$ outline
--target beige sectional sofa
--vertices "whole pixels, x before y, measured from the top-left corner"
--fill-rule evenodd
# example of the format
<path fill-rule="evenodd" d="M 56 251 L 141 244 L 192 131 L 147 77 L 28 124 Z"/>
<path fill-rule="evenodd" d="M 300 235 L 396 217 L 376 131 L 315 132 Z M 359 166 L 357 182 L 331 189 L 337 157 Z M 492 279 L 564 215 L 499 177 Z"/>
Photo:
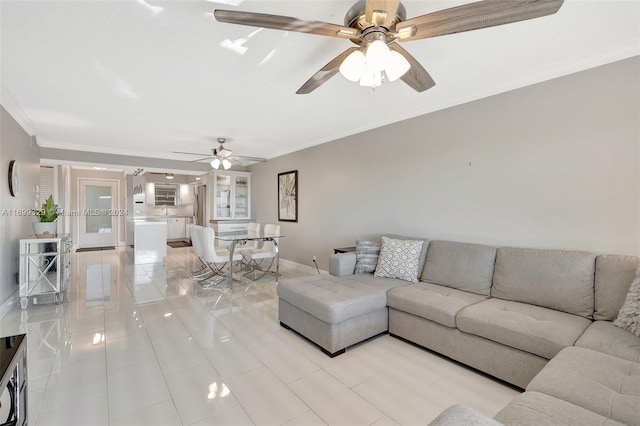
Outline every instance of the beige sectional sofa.
<path fill-rule="evenodd" d="M 490 246 L 457 242 L 424 240 L 426 258 L 421 260 L 419 282 L 415 283 L 365 274 L 354 274 L 356 253 L 332 254 L 330 271 L 333 276 L 316 276 L 281 282 L 279 288 L 281 325 L 297 331 L 319 345 L 330 355 L 340 354 L 348 346 L 388 330 L 394 336 L 413 342 L 527 390 L 496 416 L 497 421 L 507 424 L 640 424 L 640 338 L 611 324 L 623 303 L 640 263 L 640 259 L 631 256 L 601 255 L 580 251 L 552 250 Z"/>

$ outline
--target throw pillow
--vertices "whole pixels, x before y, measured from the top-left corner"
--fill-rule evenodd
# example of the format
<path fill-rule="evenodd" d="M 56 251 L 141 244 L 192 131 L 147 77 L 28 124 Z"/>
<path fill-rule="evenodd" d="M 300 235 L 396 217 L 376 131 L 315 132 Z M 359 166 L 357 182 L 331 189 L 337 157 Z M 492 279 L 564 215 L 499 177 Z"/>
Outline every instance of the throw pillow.
<path fill-rule="evenodd" d="M 355 274 L 373 273 L 375 271 L 380 251 L 380 243 L 375 241 L 356 240 L 356 257 Z"/>
<path fill-rule="evenodd" d="M 375 277 L 395 278 L 415 283 L 419 282 L 418 280 L 420 257 L 424 242 L 421 240 L 404 240 L 394 239 L 383 236 L 381 239 L 381 249 L 374 275 Z"/>
<path fill-rule="evenodd" d="M 640 269 L 639 269 L 635 278 L 630 287 L 623 305 L 619 312 L 617 317 L 614 321 L 614 325 L 626 330 L 638 337 L 640 337 Z"/>

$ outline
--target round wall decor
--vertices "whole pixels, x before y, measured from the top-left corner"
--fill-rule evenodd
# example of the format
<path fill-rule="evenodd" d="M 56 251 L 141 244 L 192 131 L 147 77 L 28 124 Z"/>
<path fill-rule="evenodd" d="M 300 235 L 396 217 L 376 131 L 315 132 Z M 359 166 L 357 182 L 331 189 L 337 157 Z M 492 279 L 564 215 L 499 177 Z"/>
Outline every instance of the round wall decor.
<path fill-rule="evenodd" d="M 17 160 L 12 160 L 9 164 L 8 175 L 8 179 L 9 191 L 11 195 L 15 197 L 18 194 L 20 181 L 19 166 Z"/>

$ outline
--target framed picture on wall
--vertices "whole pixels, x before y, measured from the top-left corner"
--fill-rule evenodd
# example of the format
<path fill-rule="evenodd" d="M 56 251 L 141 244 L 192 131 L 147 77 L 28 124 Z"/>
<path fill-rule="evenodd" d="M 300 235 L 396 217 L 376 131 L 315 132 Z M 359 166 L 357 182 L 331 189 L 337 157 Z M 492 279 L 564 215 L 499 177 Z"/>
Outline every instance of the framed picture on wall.
<path fill-rule="evenodd" d="M 278 220 L 283 221 L 298 222 L 298 170 L 293 171 L 278 173 Z"/>

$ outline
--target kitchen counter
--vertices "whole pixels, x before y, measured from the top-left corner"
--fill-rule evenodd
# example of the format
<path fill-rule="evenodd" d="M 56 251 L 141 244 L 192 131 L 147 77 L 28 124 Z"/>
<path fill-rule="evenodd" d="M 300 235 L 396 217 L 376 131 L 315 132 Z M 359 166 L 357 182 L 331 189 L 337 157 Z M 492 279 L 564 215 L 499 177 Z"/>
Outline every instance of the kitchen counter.
<path fill-rule="evenodd" d="M 134 219 L 134 246 L 133 251 L 135 264 L 152 263 L 162 262 L 166 254 L 167 228 L 166 222 L 157 219 L 149 218 L 144 219 Z"/>
<path fill-rule="evenodd" d="M 153 219 L 174 218 L 191 218 L 194 216 L 182 215 L 151 215 L 150 216 L 146 216 L 143 218 L 140 219 L 148 218 Z"/>

